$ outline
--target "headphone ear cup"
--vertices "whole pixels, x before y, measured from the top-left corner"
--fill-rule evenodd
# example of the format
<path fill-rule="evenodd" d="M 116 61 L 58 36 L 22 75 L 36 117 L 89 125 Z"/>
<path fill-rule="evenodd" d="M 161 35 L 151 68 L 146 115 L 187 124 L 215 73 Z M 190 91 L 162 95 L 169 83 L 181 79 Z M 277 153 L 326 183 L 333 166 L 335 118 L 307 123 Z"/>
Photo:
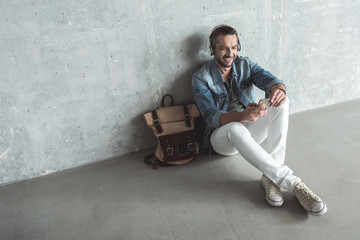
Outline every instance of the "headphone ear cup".
<path fill-rule="evenodd" d="M 238 37 L 237 51 L 241 51 L 241 45 Z"/>
<path fill-rule="evenodd" d="M 211 57 L 212 56 L 214 55 L 214 51 L 212 47 L 210 41 L 210 37 L 207 42 L 208 49 L 208 53 Z"/>

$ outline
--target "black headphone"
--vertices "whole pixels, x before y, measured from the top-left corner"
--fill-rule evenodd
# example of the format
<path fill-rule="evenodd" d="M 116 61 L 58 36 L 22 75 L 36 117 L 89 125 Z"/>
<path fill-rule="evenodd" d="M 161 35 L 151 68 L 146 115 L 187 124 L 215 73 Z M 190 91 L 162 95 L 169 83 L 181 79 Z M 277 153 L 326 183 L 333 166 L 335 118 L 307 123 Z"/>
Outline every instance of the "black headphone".
<path fill-rule="evenodd" d="M 223 24 L 217 26 L 212 30 L 208 40 L 209 52 L 210 55 L 213 56 L 215 51 L 215 47 L 213 43 L 212 44 L 212 39 L 214 32 L 220 28 L 225 27 L 229 28 L 234 31 L 237 38 L 237 51 L 241 51 L 241 46 L 240 42 L 239 37 L 236 30 L 230 26 Z"/>

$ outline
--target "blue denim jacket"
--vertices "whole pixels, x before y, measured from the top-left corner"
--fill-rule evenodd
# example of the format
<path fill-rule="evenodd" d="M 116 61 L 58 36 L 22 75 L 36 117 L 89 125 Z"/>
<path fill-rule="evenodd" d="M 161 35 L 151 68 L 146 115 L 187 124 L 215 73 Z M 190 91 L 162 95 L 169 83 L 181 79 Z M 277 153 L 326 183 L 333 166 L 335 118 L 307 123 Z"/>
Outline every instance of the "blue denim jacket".
<path fill-rule="evenodd" d="M 212 149 L 210 141 L 210 137 L 213 131 L 220 126 L 220 118 L 227 110 L 230 98 L 230 91 L 229 87 L 224 80 L 219 69 L 216 64 L 214 58 L 212 60 L 206 63 L 197 71 L 192 75 L 192 86 L 195 102 L 200 111 L 206 125 L 202 143 L 201 144 L 201 151 L 210 156 Z M 253 87 L 254 85 L 265 92 L 265 97 L 268 97 L 270 93 L 271 87 L 275 84 L 281 83 L 285 85 L 283 81 L 278 79 L 269 72 L 265 70 L 260 66 L 246 57 L 237 56 L 233 63 L 231 85 L 234 95 L 246 106 L 250 103 L 256 102 Z"/>

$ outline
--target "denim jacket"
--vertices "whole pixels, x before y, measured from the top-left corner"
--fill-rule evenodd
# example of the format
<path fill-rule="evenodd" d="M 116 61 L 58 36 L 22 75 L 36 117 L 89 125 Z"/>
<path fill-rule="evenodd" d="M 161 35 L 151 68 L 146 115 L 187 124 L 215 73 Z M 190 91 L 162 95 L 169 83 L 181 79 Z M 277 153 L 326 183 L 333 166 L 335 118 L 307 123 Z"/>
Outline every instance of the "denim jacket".
<path fill-rule="evenodd" d="M 197 71 L 192 75 L 192 86 L 195 102 L 203 118 L 206 125 L 201 148 L 202 152 L 210 156 L 212 149 L 210 141 L 210 137 L 213 131 L 220 126 L 220 119 L 223 114 L 227 113 L 230 97 L 230 90 L 228 85 L 224 80 L 219 69 L 216 64 L 214 58 L 212 60 L 206 63 Z M 255 102 L 253 86 L 254 85 L 265 92 L 265 97 L 268 97 L 272 86 L 276 84 L 280 83 L 285 85 L 283 81 L 278 79 L 269 72 L 265 70 L 260 66 L 246 57 L 237 56 L 233 63 L 232 70 L 231 86 L 234 94 L 241 102 L 245 106 Z"/>

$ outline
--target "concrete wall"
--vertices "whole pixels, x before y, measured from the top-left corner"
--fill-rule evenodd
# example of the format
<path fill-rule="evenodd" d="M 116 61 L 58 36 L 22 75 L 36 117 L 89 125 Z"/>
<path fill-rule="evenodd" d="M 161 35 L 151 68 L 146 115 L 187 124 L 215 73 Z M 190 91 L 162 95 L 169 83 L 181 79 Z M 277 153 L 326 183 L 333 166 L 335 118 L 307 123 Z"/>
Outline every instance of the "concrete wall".
<path fill-rule="evenodd" d="M 79 166 L 147 148 L 155 145 L 155 138 L 143 122 L 142 114 L 158 106 L 161 96 L 166 93 L 173 94 L 177 104 L 192 102 L 190 83 L 192 73 L 208 59 L 206 40 L 211 29 L 216 25 L 224 23 L 234 26 L 240 34 L 243 50 L 241 54 L 246 55 L 287 82 L 289 95 L 292 100 L 291 111 L 297 112 L 357 98 L 360 93 L 360 26 L 360 0 L 297 0 L 256 1 L 250 0 L 204 1 L 164 1 L 84 0 L 74 1 L 14 0 L 10 1 L 0 0 L 0 184 L 27 179 L 64 169 Z"/>

